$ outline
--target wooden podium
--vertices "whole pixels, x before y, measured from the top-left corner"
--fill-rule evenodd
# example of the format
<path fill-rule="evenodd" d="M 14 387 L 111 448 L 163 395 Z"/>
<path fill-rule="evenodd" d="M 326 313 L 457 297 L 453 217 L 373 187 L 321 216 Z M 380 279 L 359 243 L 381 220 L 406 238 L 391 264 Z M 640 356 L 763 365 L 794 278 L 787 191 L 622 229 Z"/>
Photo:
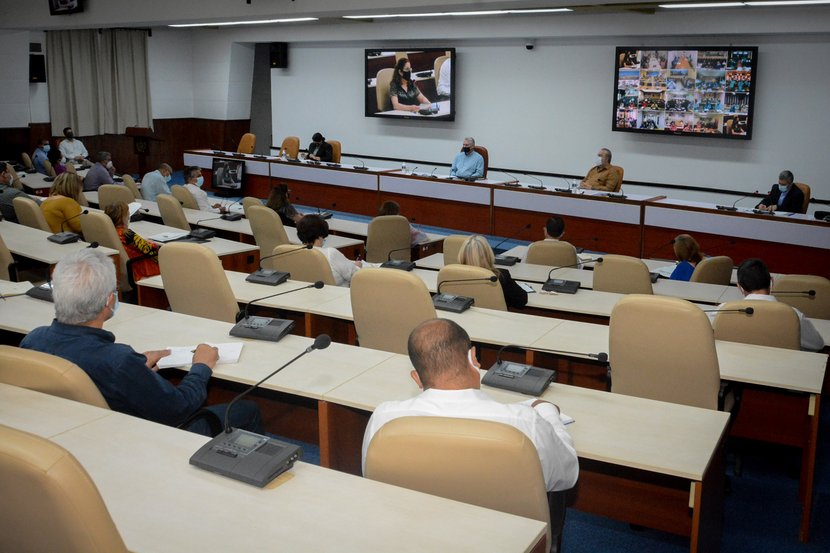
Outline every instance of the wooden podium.
<path fill-rule="evenodd" d="M 143 175 L 148 172 L 147 161 L 147 157 L 150 152 L 150 141 L 162 142 L 162 140 L 155 137 L 153 129 L 142 127 L 126 127 L 125 134 L 133 138 L 134 152 L 138 159 L 139 174 Z"/>

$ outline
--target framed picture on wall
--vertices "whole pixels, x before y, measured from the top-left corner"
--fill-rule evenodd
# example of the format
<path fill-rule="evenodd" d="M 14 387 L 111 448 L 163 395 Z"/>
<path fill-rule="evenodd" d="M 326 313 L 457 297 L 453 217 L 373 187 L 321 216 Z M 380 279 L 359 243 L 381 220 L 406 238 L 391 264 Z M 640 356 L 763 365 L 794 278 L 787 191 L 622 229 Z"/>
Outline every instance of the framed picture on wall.
<path fill-rule="evenodd" d="M 83 0 L 48 0 L 51 15 L 63 15 L 83 12 Z"/>

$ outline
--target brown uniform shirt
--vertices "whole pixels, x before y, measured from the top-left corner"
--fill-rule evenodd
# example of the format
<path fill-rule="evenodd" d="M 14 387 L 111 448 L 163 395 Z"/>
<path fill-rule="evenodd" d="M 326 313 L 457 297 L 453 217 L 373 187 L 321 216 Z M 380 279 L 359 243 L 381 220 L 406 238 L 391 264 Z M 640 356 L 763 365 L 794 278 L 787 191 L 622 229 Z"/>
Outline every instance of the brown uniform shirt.
<path fill-rule="evenodd" d="M 613 167 L 606 168 L 599 166 L 595 166 L 590 170 L 585 178 L 585 183 L 593 190 L 607 191 L 612 192 L 616 190 L 619 184 L 620 176 L 619 172 Z"/>

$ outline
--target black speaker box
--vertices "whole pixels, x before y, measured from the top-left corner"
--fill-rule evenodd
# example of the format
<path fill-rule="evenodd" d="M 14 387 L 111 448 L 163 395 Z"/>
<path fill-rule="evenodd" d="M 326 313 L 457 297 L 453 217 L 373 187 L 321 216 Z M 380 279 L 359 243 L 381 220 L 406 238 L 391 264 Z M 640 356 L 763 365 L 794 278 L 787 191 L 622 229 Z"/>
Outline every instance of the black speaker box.
<path fill-rule="evenodd" d="M 269 59 L 271 68 L 288 68 L 288 43 L 280 42 L 276 42 L 269 45 L 270 55 Z"/>
<path fill-rule="evenodd" d="M 29 70 L 29 83 L 42 83 L 46 82 L 45 55 L 30 55 Z"/>

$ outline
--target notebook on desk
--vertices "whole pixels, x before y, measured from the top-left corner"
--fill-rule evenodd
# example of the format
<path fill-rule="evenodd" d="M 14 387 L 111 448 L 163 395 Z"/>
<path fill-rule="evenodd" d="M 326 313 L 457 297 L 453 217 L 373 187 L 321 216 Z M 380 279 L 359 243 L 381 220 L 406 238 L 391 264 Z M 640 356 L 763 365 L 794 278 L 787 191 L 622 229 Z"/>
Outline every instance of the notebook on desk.
<path fill-rule="evenodd" d="M 183 239 L 190 235 L 188 232 L 181 231 L 179 232 L 172 231 L 170 232 L 165 232 L 154 235 L 148 237 L 149 240 L 160 243 L 165 243 Z"/>

